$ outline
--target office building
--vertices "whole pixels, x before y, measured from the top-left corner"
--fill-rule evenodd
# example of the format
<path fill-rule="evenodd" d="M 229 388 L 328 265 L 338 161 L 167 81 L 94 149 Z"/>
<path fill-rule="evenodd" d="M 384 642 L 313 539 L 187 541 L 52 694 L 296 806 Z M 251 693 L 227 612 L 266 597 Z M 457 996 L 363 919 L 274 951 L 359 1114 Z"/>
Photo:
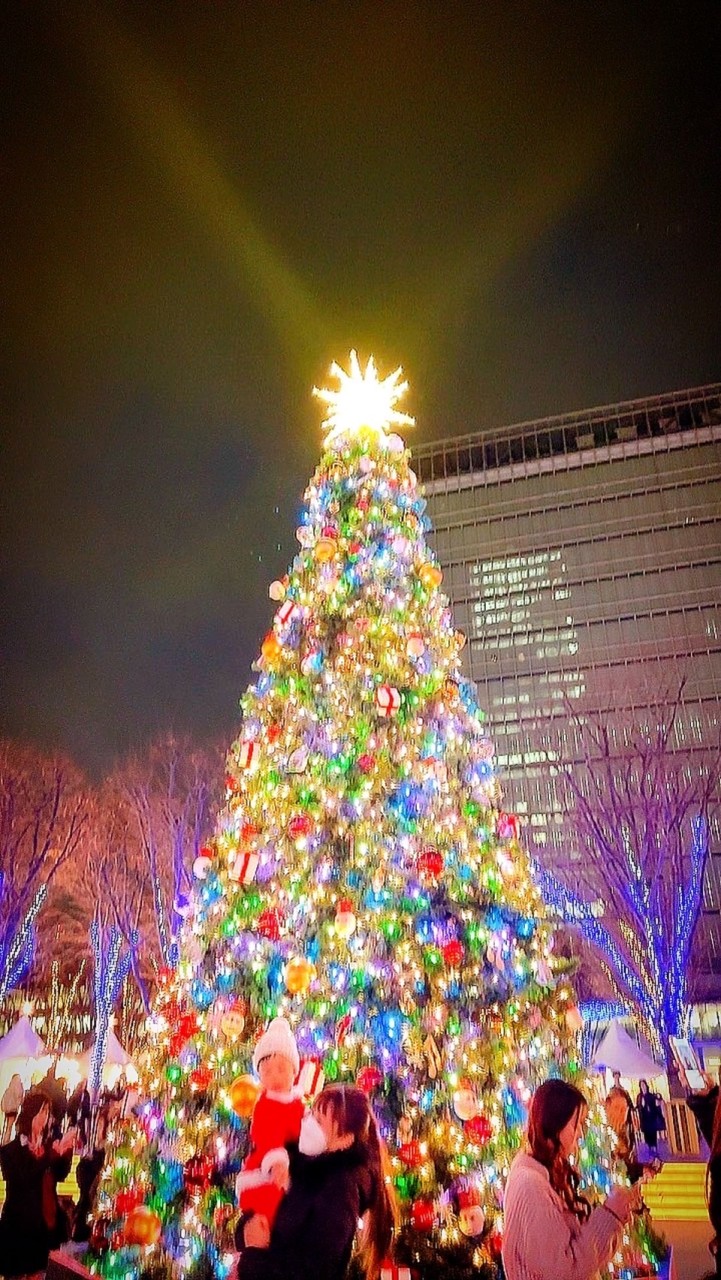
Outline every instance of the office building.
<path fill-rule="evenodd" d="M 566 759 L 576 759 L 578 747 L 565 700 L 590 708 L 628 710 L 640 719 L 658 691 L 674 692 L 686 676 L 677 728 L 678 746 L 699 749 L 718 736 L 721 723 L 721 383 L 710 386 L 559 416 L 439 442 L 414 450 L 414 465 L 425 488 L 437 551 L 458 626 L 466 632 L 465 663 L 487 715 L 506 798 L 526 820 L 532 844 L 552 866 L 572 863 L 579 854 L 561 806 L 546 752 L 549 726 Z M 721 842 L 718 826 L 712 831 L 702 916 L 694 955 L 693 994 L 697 1000 L 721 998 Z"/>

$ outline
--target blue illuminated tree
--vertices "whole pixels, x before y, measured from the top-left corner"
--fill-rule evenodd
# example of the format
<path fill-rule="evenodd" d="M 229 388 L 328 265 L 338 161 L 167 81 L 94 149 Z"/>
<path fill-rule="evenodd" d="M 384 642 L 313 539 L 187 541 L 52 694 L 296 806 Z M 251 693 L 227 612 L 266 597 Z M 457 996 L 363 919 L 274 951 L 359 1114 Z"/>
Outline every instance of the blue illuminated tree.
<path fill-rule="evenodd" d="M 130 952 L 125 945 L 122 933 L 116 924 L 110 922 L 107 904 L 98 903 L 90 928 L 90 936 L 94 967 L 93 993 L 94 1027 L 95 1036 L 90 1064 L 89 1089 L 92 1097 L 97 1097 L 100 1089 L 113 1010 L 130 967 Z"/>
<path fill-rule="evenodd" d="M 15 986 L 28 971 L 33 959 L 35 946 L 35 922 L 53 880 L 60 868 L 74 856 L 86 834 L 88 822 L 88 798 L 83 779 L 69 762 L 59 757 L 46 757 L 31 748 L 9 741 L 0 742 L 0 998 Z"/>
<path fill-rule="evenodd" d="M 545 869 L 538 872 L 542 890 L 570 927 L 577 931 L 596 951 L 615 996 L 636 1012 L 652 1046 L 672 1065 L 668 1044 L 669 1036 L 685 1034 L 688 1026 L 688 968 L 702 898 L 704 873 L 709 850 L 709 827 L 718 798 L 720 752 L 699 742 L 684 748 L 678 746 L 683 684 L 674 699 L 652 706 L 644 725 L 632 724 L 606 714 L 582 715 L 572 706 L 568 709 L 582 747 L 582 765 L 558 763 L 558 770 L 565 786 L 572 826 L 583 856 L 574 866 L 576 880 L 572 888 Z"/>

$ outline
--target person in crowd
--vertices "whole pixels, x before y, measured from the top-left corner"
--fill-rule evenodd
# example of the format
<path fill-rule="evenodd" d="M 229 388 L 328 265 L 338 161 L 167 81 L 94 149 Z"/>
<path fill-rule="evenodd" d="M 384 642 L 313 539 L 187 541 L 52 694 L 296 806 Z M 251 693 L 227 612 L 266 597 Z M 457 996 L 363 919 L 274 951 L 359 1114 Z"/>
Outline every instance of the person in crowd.
<path fill-rule="evenodd" d="M 67 1109 L 67 1095 L 65 1078 L 56 1076 L 57 1060 L 54 1059 L 45 1075 L 39 1083 L 38 1088 L 46 1095 L 50 1102 L 54 1137 L 60 1137 Z"/>
<path fill-rule="evenodd" d="M 239 1280 L 344 1280 L 360 1219 L 365 1219 L 359 1248 L 362 1273 L 370 1280 L 375 1280 L 390 1247 L 395 1221 L 395 1205 L 386 1173 L 387 1158 L 367 1096 L 359 1088 L 332 1084 L 321 1093 L 302 1123 L 298 1148 L 291 1147 L 288 1190 L 279 1207 L 271 1232 L 267 1218 L 263 1214 L 242 1215 L 236 1230 L 236 1246 L 239 1251 Z"/>
<path fill-rule="evenodd" d="M 0 1104 L 4 1119 L 1 1143 L 4 1144 L 9 1141 L 24 1097 L 24 1087 L 20 1075 L 15 1072 L 11 1078 L 3 1094 Z"/>
<path fill-rule="evenodd" d="M 613 1082 L 605 1101 L 605 1107 L 608 1124 L 616 1135 L 618 1156 L 628 1164 L 633 1161 L 634 1153 L 633 1110 L 633 1102 L 629 1093 L 621 1084 L 620 1072 L 616 1070 L 612 1072 Z"/>
<path fill-rule="evenodd" d="M 57 1183 L 67 1177 L 71 1166 L 75 1132 L 70 1130 L 59 1140 L 52 1140 L 52 1116 L 50 1099 L 38 1088 L 26 1093 L 16 1123 L 16 1137 L 0 1149 L 0 1169 L 6 1185 L 6 1196 L 0 1220 L 0 1275 L 7 1277 L 39 1277 L 46 1267 L 50 1250 L 67 1240 L 67 1220 L 58 1202 Z"/>
<path fill-rule="evenodd" d="M 86 1149 L 90 1141 L 90 1134 L 92 1110 L 92 1102 L 87 1080 L 82 1082 L 82 1090 L 80 1094 L 78 1109 L 78 1124 L 81 1149 Z"/>
<path fill-rule="evenodd" d="M 709 1076 L 705 1076 L 705 1086 L 703 1090 L 691 1091 L 685 1072 L 680 1066 L 679 1075 L 687 1094 L 687 1104 L 695 1116 L 698 1127 L 709 1148 L 709 1156 L 706 1173 L 706 1197 L 709 1218 L 714 1234 L 709 1246 L 715 1260 L 716 1276 L 721 1278 L 721 1107 L 719 1085 L 713 1083 Z"/>
<path fill-rule="evenodd" d="M 639 1082 L 639 1090 L 636 1102 L 636 1108 L 640 1128 L 644 1142 L 651 1153 L 657 1154 L 659 1133 L 665 1130 L 666 1125 L 661 1096 L 650 1090 L 647 1080 L 641 1078 Z"/>
<path fill-rule="evenodd" d="M 91 1227 L 88 1218 L 93 1208 L 105 1157 L 105 1149 L 98 1148 L 80 1158 L 76 1170 L 76 1177 L 80 1195 L 76 1206 L 72 1237 L 75 1243 L 85 1243 L 90 1239 Z"/>
<path fill-rule="evenodd" d="M 530 1104 L 526 1145 L 512 1161 L 504 1198 L 504 1234 L 502 1254 L 506 1280 L 593 1280 L 615 1254 L 621 1233 L 640 1203 L 640 1187 L 614 1186 L 603 1204 L 593 1208 L 579 1192 L 579 1177 L 572 1162 L 587 1114 L 587 1100 L 577 1087 L 558 1079 L 549 1079 L 537 1089 Z"/>

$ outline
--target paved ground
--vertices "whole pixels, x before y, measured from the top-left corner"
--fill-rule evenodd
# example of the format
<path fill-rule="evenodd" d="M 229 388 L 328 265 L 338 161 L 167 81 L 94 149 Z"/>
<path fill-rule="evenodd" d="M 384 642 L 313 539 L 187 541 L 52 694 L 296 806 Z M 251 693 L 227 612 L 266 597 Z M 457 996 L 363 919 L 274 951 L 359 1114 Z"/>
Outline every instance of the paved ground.
<path fill-rule="evenodd" d="M 677 1280 L 700 1280 L 709 1274 L 714 1275 L 713 1261 L 708 1250 L 708 1242 L 712 1234 L 710 1224 L 702 1223 L 667 1222 L 655 1220 L 655 1224 L 673 1246 Z"/>

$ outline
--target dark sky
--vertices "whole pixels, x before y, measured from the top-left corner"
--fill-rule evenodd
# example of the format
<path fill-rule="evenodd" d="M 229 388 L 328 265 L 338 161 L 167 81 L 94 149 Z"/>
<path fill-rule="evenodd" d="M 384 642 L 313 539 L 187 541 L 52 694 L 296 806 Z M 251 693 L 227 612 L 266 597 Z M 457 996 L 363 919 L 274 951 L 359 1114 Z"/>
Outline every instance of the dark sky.
<path fill-rule="evenodd" d="M 237 724 L 237 700 L 271 613 L 266 584 L 292 559 L 299 501 L 320 449 L 319 414 L 309 390 L 352 345 L 376 355 L 382 374 L 402 363 L 412 384 L 406 407 L 419 421 L 412 442 L 716 380 L 721 374 L 721 5 L 536 0 L 343 3 L 225 0 L 57 1 L 12 0 L 3 7 L 1 381 L 0 732 L 66 749 L 94 772 L 167 726 L 201 739 L 231 735 Z"/>

